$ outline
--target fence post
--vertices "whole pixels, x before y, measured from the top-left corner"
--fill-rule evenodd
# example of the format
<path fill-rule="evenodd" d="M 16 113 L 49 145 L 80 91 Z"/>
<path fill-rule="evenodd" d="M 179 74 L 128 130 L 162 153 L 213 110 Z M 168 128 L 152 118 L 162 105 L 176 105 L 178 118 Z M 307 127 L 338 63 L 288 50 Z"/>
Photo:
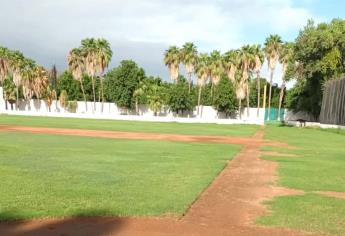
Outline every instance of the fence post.
<path fill-rule="evenodd" d="M 264 118 L 264 122 L 266 119 L 266 109 L 265 111 L 266 105 L 266 96 L 267 88 L 267 84 L 265 84 L 264 89 L 263 104 Z"/>

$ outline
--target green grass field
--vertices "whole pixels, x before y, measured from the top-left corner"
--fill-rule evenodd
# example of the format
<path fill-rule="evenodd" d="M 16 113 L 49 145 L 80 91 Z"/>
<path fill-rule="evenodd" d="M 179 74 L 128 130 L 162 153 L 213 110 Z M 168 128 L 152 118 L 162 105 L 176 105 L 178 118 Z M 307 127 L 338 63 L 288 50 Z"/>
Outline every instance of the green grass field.
<path fill-rule="evenodd" d="M 189 143 L 161 141 L 128 140 L 21 133 L 0 132 L 0 220 L 89 215 L 144 216 L 172 215 L 180 216 L 209 184 L 231 158 L 241 149 L 237 145 Z M 345 131 L 287 127 L 268 125 L 265 129 L 265 139 L 287 142 L 293 149 L 264 147 L 263 150 L 271 150 L 280 152 L 297 154 L 302 157 L 261 157 L 279 163 L 279 184 L 286 187 L 304 190 L 306 194 L 299 196 L 278 197 L 266 203 L 272 210 L 270 214 L 259 218 L 257 222 L 264 225 L 291 228 L 340 236 L 345 234 L 345 200 L 319 195 L 316 191 L 330 191 L 345 192 Z M 151 132 L 206 135 L 251 136 L 259 126 L 165 123 L 75 119 L 10 116 L 0 116 L 0 124 L 108 130 Z"/>
<path fill-rule="evenodd" d="M 0 125 L 15 125 L 30 126 L 45 127 L 68 128 L 104 130 L 124 131 L 141 132 L 166 133 L 186 134 L 195 135 L 211 135 L 234 136 L 250 136 L 255 133 L 259 126 L 255 125 L 229 125 L 207 124 L 197 124 L 177 123 L 155 122 L 122 121 L 110 120 L 81 119 L 69 118 L 34 117 L 19 116 L 0 115 Z"/>
<path fill-rule="evenodd" d="M 0 220 L 66 216 L 95 215 L 136 216 L 148 215 L 152 216 L 161 215 L 182 215 L 189 206 L 224 167 L 227 160 L 231 159 L 239 150 L 239 146 L 220 144 L 210 144 L 158 141 L 139 141 L 52 135 L 20 133 L 0 132 Z"/>
<path fill-rule="evenodd" d="M 345 235 L 345 200 L 318 195 L 314 191 L 328 191 L 345 192 L 345 132 L 340 132 L 336 130 L 327 130 L 304 128 L 283 127 L 273 126 L 267 126 L 265 129 L 265 138 L 273 140 L 278 140 L 288 143 L 296 149 L 263 148 L 286 153 L 294 153 L 302 156 L 294 158 L 282 157 L 265 157 L 263 158 L 279 162 L 279 175 L 280 179 L 279 184 L 286 187 L 304 190 L 307 194 L 303 196 L 298 196 L 280 197 L 268 202 L 273 211 L 271 215 L 260 218 L 257 222 L 267 225 L 295 228 L 310 231 L 326 233 L 333 235 Z"/>

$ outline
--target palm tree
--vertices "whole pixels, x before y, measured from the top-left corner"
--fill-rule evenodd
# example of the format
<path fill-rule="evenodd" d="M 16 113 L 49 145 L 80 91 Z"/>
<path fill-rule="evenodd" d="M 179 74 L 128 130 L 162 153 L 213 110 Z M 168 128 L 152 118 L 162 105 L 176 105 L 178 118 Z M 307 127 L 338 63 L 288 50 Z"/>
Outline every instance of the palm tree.
<path fill-rule="evenodd" d="M 192 43 L 190 42 L 188 42 L 184 44 L 181 50 L 181 58 L 182 62 L 185 66 L 187 74 L 188 80 L 189 92 L 190 94 L 191 89 L 192 75 L 194 71 L 196 64 L 197 64 L 198 54 L 196 46 Z"/>
<path fill-rule="evenodd" d="M 229 79 L 232 83 L 235 83 L 235 77 L 239 63 L 239 50 L 230 50 L 223 55 L 223 66 L 227 75 Z"/>
<path fill-rule="evenodd" d="M 212 83 L 211 94 L 212 99 L 213 97 L 213 91 L 215 86 L 217 86 L 224 71 L 222 58 L 220 52 L 220 51 L 215 50 L 211 52 L 210 57 L 210 78 Z"/>
<path fill-rule="evenodd" d="M 7 62 L 8 70 L 11 71 L 13 79 L 13 81 L 16 87 L 16 109 L 18 109 L 19 95 L 19 89 L 22 85 L 23 79 L 23 71 L 25 67 L 25 59 L 22 53 L 18 51 L 8 51 L 7 58 L 8 61 Z"/>
<path fill-rule="evenodd" d="M 8 74 L 8 62 L 9 50 L 7 48 L 1 47 L 0 48 L 0 84 L 2 84 Z"/>
<path fill-rule="evenodd" d="M 196 72 L 198 80 L 198 84 L 197 82 L 199 88 L 198 95 L 198 107 L 197 114 L 201 116 L 200 107 L 201 99 L 201 95 L 202 89 L 205 85 L 210 75 L 210 67 L 209 65 L 210 59 L 208 55 L 209 54 L 203 53 L 199 55 L 198 63 L 196 67 Z"/>
<path fill-rule="evenodd" d="M 49 84 L 48 72 L 41 66 L 35 66 L 34 70 L 33 68 L 33 73 L 32 86 L 31 86 L 34 93 L 37 99 L 41 99 Z"/>
<path fill-rule="evenodd" d="M 42 76 L 40 75 L 36 75 L 42 72 L 37 68 L 36 64 L 33 60 L 26 58 L 25 57 L 23 66 L 20 73 L 21 73 L 22 77 L 22 87 L 24 99 L 28 101 L 29 106 L 29 110 L 31 109 L 30 102 L 31 99 L 35 93 L 34 90 L 34 86 L 36 85 L 34 80 L 38 77 Z"/>
<path fill-rule="evenodd" d="M 270 82 L 269 93 L 268 110 L 268 114 L 270 114 L 271 103 L 272 89 L 273 77 L 275 68 L 277 63 L 279 59 L 279 55 L 282 43 L 281 37 L 278 35 L 270 35 L 265 41 L 265 52 L 268 63 L 268 65 L 270 72 Z M 267 117 L 269 118 L 270 115 Z"/>
<path fill-rule="evenodd" d="M 70 72 L 71 72 L 74 79 L 80 82 L 80 84 L 84 99 L 86 112 L 88 110 L 86 97 L 83 82 L 83 75 L 85 68 L 85 60 L 83 56 L 82 50 L 78 48 L 74 48 L 69 52 L 67 60 L 68 60 L 68 64 Z"/>
<path fill-rule="evenodd" d="M 286 77 L 285 79 L 286 72 L 288 65 L 292 60 L 293 54 L 293 43 L 287 42 L 282 45 L 279 61 L 282 65 L 282 82 L 279 99 L 278 118 L 279 121 L 280 119 L 280 114 L 282 103 L 282 102 L 284 95 L 285 86 L 286 82 Z"/>
<path fill-rule="evenodd" d="M 260 96 L 261 92 L 260 83 L 260 73 L 262 65 L 264 61 L 264 54 L 259 44 L 255 45 L 253 45 L 252 48 L 254 59 L 253 63 L 251 64 L 251 68 L 254 73 L 256 74 L 257 80 L 257 117 L 259 117 L 260 103 Z"/>
<path fill-rule="evenodd" d="M 53 102 L 53 101 L 57 99 L 56 91 L 49 86 L 48 86 L 45 93 L 45 98 L 48 108 L 49 112 L 51 112 L 51 106 Z"/>
<path fill-rule="evenodd" d="M 254 57 L 252 49 L 250 45 L 244 45 L 239 52 L 239 57 L 242 74 L 242 79 L 241 87 L 244 86 L 246 91 L 247 111 L 247 115 L 249 118 L 249 92 L 250 94 L 249 87 L 249 80 L 250 66 L 253 62 L 254 61 Z"/>
<path fill-rule="evenodd" d="M 149 106 L 149 108 L 154 112 L 154 116 L 157 116 L 157 112 L 158 114 L 160 112 L 163 105 L 162 100 L 161 87 L 158 85 L 157 84 L 153 84 L 150 88 L 150 92 L 148 96 L 147 95 Z"/>
<path fill-rule="evenodd" d="M 93 38 L 86 38 L 81 41 L 81 48 L 84 59 L 86 72 L 88 76 L 90 76 L 92 81 L 93 99 L 94 103 L 93 110 L 94 112 L 96 109 L 96 103 L 95 82 L 95 76 L 97 72 L 98 62 L 98 48 L 97 41 Z"/>
<path fill-rule="evenodd" d="M 108 66 L 111 60 L 113 53 L 111 49 L 110 44 L 107 40 L 103 39 L 98 39 L 97 42 L 97 56 L 96 71 L 100 77 L 101 93 L 102 101 L 101 110 L 103 113 L 104 95 L 103 76 L 102 76 L 105 70 Z"/>
<path fill-rule="evenodd" d="M 147 88 L 146 83 L 145 85 L 144 81 L 140 81 L 137 89 L 134 91 L 133 96 L 135 99 L 135 106 L 136 114 L 139 115 L 139 97 L 143 95 L 144 95 L 145 92 Z"/>
<path fill-rule="evenodd" d="M 179 48 L 175 46 L 171 46 L 168 50 L 165 51 L 164 56 L 164 62 L 166 66 L 168 66 L 169 71 L 170 75 L 170 79 L 175 82 L 179 81 L 177 80 L 179 75 L 179 65 L 181 60 Z"/>

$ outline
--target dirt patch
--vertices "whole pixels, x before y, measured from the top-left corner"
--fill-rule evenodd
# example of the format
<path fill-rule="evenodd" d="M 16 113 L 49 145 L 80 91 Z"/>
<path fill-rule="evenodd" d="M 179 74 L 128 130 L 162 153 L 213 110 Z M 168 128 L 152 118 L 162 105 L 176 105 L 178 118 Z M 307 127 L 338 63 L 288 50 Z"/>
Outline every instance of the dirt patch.
<path fill-rule="evenodd" d="M 300 155 L 287 153 L 283 153 L 270 151 L 261 151 L 261 155 L 264 156 L 280 157 L 303 157 Z"/>
<path fill-rule="evenodd" d="M 344 199 L 345 199 L 345 192 L 340 192 L 324 191 L 317 191 L 319 192 L 315 192 L 315 193 L 326 196 L 331 197 L 339 198 Z"/>
<path fill-rule="evenodd" d="M 242 145 L 261 145 L 262 143 L 266 146 L 287 146 L 286 144 L 273 141 L 262 141 L 264 140 L 259 138 L 253 137 L 239 137 L 217 136 L 193 135 L 171 134 L 150 133 L 136 132 L 109 131 L 97 130 L 76 129 L 56 128 L 35 127 L 19 126 L 0 126 L 0 131 L 20 132 L 24 132 L 42 134 L 66 135 L 75 136 L 94 137 L 105 138 L 124 139 L 147 140 L 155 140 L 159 141 L 163 140 L 168 141 L 194 142 L 213 143 L 235 144 Z"/>
<path fill-rule="evenodd" d="M 21 131 L 35 133 L 46 133 L 115 138 L 181 141 L 242 144 L 242 149 L 213 182 L 201 195 L 181 219 L 167 218 L 124 218 L 106 217 L 74 218 L 43 220 L 37 220 L 21 222 L 0 222 L 0 235 L 51 236 L 112 235 L 131 236 L 135 235 L 148 236 L 204 236 L 215 235 L 258 236 L 290 236 L 317 235 L 293 230 L 256 226 L 254 222 L 256 218 L 268 212 L 267 207 L 261 203 L 277 196 L 301 194 L 301 192 L 276 186 L 277 176 L 277 163 L 260 159 L 260 149 L 262 145 L 269 146 L 286 146 L 288 145 L 275 142 L 263 142 L 263 130 L 261 129 L 252 138 L 241 138 L 212 136 L 201 136 L 135 133 L 60 129 L 24 127 L 3 127 L 0 130 L 13 131 Z"/>

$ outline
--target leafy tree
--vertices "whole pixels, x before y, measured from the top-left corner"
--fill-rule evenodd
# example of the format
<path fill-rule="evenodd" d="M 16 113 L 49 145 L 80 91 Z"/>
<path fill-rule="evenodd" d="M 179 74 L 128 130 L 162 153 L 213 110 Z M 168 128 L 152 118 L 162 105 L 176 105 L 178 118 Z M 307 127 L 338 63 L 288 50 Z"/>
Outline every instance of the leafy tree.
<path fill-rule="evenodd" d="M 238 108 L 237 104 L 235 91 L 232 83 L 229 79 L 224 76 L 222 76 L 218 85 L 215 90 L 214 99 L 214 108 L 219 112 L 223 112 L 228 116 L 229 116 L 235 113 Z"/>
<path fill-rule="evenodd" d="M 106 96 L 108 100 L 115 102 L 117 106 L 124 108 L 129 109 L 133 108 L 135 104 L 135 99 L 133 95 L 135 90 L 137 89 L 140 81 L 144 80 L 145 76 L 144 70 L 137 65 L 134 61 L 129 60 L 121 61 L 120 65 L 107 73 L 105 77 L 105 86 Z"/>
<path fill-rule="evenodd" d="M 172 84 L 169 89 L 168 94 L 167 104 L 172 112 L 174 112 L 178 114 L 182 113 L 186 111 L 191 111 L 193 108 L 192 96 L 188 91 L 187 81 L 181 76 L 180 76 L 178 80 L 179 80 L 177 84 Z"/>
<path fill-rule="evenodd" d="M 289 68 L 288 67 L 287 76 L 293 79 L 297 79 L 297 83 L 294 89 L 288 92 L 287 106 L 295 111 L 304 111 L 310 113 L 316 118 L 319 116 L 322 102 L 322 87 L 324 82 L 328 80 L 340 78 L 345 72 L 345 21 L 340 19 L 335 19 L 328 23 L 323 23 L 315 25 L 313 21 L 309 21 L 307 25 L 299 34 L 295 42 L 294 53 L 294 60 L 297 62 Z"/>

